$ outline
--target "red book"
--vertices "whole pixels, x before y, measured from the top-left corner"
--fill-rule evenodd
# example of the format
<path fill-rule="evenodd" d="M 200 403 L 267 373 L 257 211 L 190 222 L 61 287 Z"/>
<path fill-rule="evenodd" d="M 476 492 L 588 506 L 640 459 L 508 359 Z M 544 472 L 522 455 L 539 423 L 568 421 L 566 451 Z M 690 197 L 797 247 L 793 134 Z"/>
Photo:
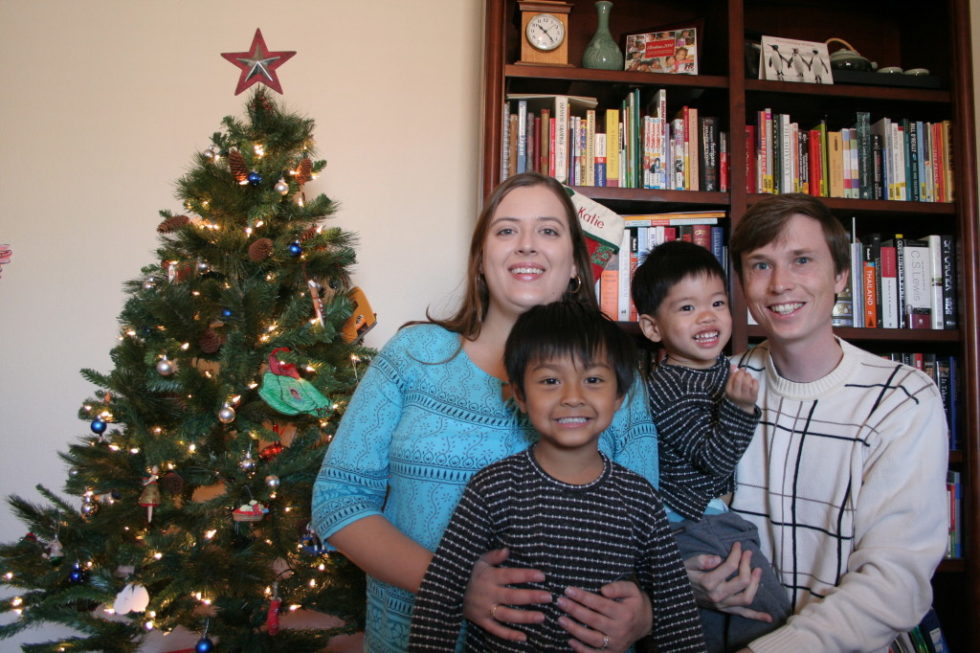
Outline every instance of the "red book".
<path fill-rule="evenodd" d="M 711 250 L 711 225 L 693 225 L 692 230 L 692 242 L 709 250 Z"/>
<path fill-rule="evenodd" d="M 747 124 L 745 127 L 745 146 L 746 158 L 745 162 L 746 178 L 746 192 L 751 193 L 758 193 L 757 181 L 756 150 L 756 125 Z"/>
<path fill-rule="evenodd" d="M 816 196 L 820 195 L 822 171 L 823 170 L 821 157 L 820 134 L 819 130 L 811 129 L 809 133 L 808 148 L 809 194 Z"/>

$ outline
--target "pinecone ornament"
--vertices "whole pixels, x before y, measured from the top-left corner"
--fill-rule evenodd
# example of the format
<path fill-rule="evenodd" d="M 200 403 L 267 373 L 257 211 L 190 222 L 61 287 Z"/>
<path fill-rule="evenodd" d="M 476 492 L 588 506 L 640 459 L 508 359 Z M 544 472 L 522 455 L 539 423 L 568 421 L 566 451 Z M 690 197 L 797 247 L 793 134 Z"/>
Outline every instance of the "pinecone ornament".
<path fill-rule="evenodd" d="M 237 182 L 242 183 L 247 181 L 249 172 L 243 154 L 236 148 L 231 148 L 228 155 L 229 167 Z"/>
<path fill-rule="evenodd" d="M 191 222 L 190 219 L 185 215 L 179 215 L 177 216 L 173 216 L 166 219 L 159 224 L 157 228 L 158 233 L 169 233 L 175 231 Z"/>

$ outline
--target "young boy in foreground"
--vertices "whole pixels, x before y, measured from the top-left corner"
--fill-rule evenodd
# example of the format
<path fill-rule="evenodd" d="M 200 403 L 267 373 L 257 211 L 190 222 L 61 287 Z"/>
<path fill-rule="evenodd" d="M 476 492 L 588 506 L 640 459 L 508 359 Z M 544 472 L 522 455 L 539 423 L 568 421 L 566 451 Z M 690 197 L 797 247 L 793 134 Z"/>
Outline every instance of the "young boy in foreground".
<path fill-rule="evenodd" d="M 770 615 L 770 623 L 710 610 L 700 611 L 710 653 L 737 649 L 779 625 L 789 613 L 789 601 L 772 568 L 759 551 L 757 528 L 728 509 L 726 501 L 735 487 L 734 468 L 753 437 L 760 415 L 755 403 L 759 384 L 746 370 L 732 370 L 722 351 L 730 338 L 732 323 L 724 272 L 715 257 L 703 247 L 684 241 L 670 241 L 653 248 L 635 274 L 631 290 L 644 336 L 663 347 L 667 355 L 651 371 L 647 381 L 652 415 L 660 436 L 660 491 L 683 558 L 702 553 L 727 556 L 734 542 L 753 552 L 752 566 L 762 568 L 762 580 L 751 609 Z"/>
<path fill-rule="evenodd" d="M 409 650 L 452 651 L 463 627 L 462 598 L 475 562 L 484 550 L 509 548 L 508 566 L 532 568 L 545 573 L 545 581 L 529 585 L 560 597 L 570 585 L 595 592 L 611 581 L 633 577 L 652 602 L 653 640 L 660 651 L 704 651 L 704 643 L 693 594 L 656 491 L 642 477 L 613 462 L 598 450 L 598 440 L 632 384 L 635 353 L 631 339 L 599 312 L 571 301 L 533 307 L 518 319 L 507 341 L 504 358 L 516 405 L 527 415 L 540 439 L 528 449 L 482 469 L 469 482 L 430 564 L 414 604 Z M 536 624 L 514 625 L 527 635 L 524 643 L 498 639 L 472 624 L 466 625 L 465 648 L 469 651 L 570 651 L 568 633 L 556 623 L 562 612 L 551 604 L 544 606 L 545 620 Z M 609 642 L 605 635 L 595 647 L 603 649 Z"/>

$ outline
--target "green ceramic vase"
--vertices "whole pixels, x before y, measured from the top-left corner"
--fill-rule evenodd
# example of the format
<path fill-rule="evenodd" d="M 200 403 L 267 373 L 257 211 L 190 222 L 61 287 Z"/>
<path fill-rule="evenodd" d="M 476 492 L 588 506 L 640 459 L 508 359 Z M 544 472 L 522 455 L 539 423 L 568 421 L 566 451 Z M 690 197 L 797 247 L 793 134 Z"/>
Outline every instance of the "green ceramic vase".
<path fill-rule="evenodd" d="M 611 70 L 622 70 L 624 65 L 624 58 L 622 52 L 609 31 L 609 17 L 613 3 L 607 0 L 600 0 L 595 3 L 598 19 L 598 26 L 596 31 L 585 50 L 582 64 L 584 68 Z"/>

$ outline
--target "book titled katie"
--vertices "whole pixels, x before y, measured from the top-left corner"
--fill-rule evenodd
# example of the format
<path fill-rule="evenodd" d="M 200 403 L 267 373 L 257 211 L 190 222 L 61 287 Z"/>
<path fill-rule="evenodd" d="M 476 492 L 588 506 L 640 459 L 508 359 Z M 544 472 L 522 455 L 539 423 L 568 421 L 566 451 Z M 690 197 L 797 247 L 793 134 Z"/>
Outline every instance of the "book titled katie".
<path fill-rule="evenodd" d="M 761 39 L 759 79 L 774 81 L 833 84 L 833 80 L 827 43 L 797 40 L 763 35 Z"/>
<path fill-rule="evenodd" d="M 668 30 L 631 34 L 626 36 L 626 47 L 625 70 L 630 71 L 698 75 L 697 44 L 697 28 L 690 27 Z"/>

